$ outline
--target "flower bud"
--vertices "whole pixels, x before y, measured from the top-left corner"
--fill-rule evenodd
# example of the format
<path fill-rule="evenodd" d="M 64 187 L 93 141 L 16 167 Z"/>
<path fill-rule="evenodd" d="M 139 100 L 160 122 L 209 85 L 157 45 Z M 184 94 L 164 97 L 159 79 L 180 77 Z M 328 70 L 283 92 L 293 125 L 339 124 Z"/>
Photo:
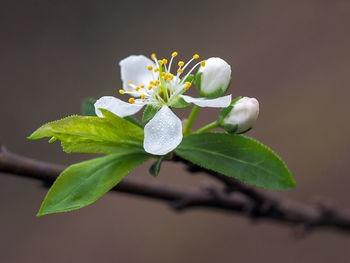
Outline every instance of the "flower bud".
<path fill-rule="evenodd" d="M 219 97 L 223 95 L 226 91 L 231 81 L 231 67 L 227 62 L 220 58 L 216 57 L 212 57 L 205 61 L 205 66 L 201 66 L 196 76 L 196 85 L 199 90 L 200 96 L 204 97 L 213 98 Z"/>
<path fill-rule="evenodd" d="M 234 103 L 233 108 L 228 112 L 223 117 L 221 121 L 221 126 L 229 132 L 240 133 L 246 132 L 246 131 L 250 130 L 257 119 L 259 112 L 259 102 L 254 98 L 243 97 Z"/>

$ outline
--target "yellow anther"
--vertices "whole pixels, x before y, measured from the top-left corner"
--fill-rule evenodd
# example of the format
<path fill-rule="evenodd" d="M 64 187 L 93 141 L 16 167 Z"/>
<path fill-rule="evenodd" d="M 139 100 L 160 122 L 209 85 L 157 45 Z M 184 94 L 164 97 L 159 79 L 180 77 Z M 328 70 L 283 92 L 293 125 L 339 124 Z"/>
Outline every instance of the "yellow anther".
<path fill-rule="evenodd" d="M 153 61 L 156 57 L 156 54 L 154 53 L 152 53 L 151 57 Z"/>
<path fill-rule="evenodd" d="M 169 83 L 170 81 L 169 77 L 168 79 L 167 77 L 166 82 Z"/>
<path fill-rule="evenodd" d="M 179 73 L 183 73 L 183 70 L 179 68 L 177 71 Z"/>
<path fill-rule="evenodd" d="M 158 81 L 157 79 L 155 82 L 155 85 L 159 85 L 160 83 L 159 79 Z"/>
<path fill-rule="evenodd" d="M 200 57 L 198 56 L 200 55 L 197 54 L 193 55 L 193 57 L 194 59 L 198 59 Z"/>
<path fill-rule="evenodd" d="M 205 61 L 202 61 L 200 62 L 202 67 L 206 66 L 205 65 Z"/>
<path fill-rule="evenodd" d="M 180 67 L 184 66 L 184 62 L 183 61 L 179 61 L 178 64 L 179 68 Z"/>
<path fill-rule="evenodd" d="M 139 91 L 140 87 L 139 88 L 138 86 L 134 88 L 136 89 L 134 90 Z"/>
<path fill-rule="evenodd" d="M 174 75 L 172 74 L 170 74 L 170 79 L 171 81 L 174 77 Z"/>
<path fill-rule="evenodd" d="M 147 69 L 151 71 L 153 68 L 152 66 L 148 66 Z"/>
<path fill-rule="evenodd" d="M 152 88 L 151 84 L 149 87 L 148 85 L 148 90 L 151 90 Z"/>
<path fill-rule="evenodd" d="M 120 89 L 119 92 L 120 94 L 124 94 L 126 92 L 122 89 Z"/>
<path fill-rule="evenodd" d="M 189 82 L 185 82 L 185 90 L 189 89 L 189 88 L 191 85 L 191 83 Z"/>
<path fill-rule="evenodd" d="M 129 101 L 129 103 L 133 104 L 134 102 L 135 104 L 135 98 L 130 98 Z"/>
<path fill-rule="evenodd" d="M 141 94 L 141 99 L 144 99 L 145 98 L 145 94 Z"/>
<path fill-rule="evenodd" d="M 142 88 L 144 88 L 144 85 L 142 84 L 139 86 Z"/>
<path fill-rule="evenodd" d="M 158 72 L 160 69 L 159 68 L 155 68 L 154 71 L 154 72 Z"/>
<path fill-rule="evenodd" d="M 150 81 L 150 85 L 155 85 L 155 82 L 154 81 Z"/>
<path fill-rule="evenodd" d="M 167 64 L 168 62 L 168 60 L 166 59 L 164 59 L 162 60 L 163 64 Z"/>
<path fill-rule="evenodd" d="M 163 77 L 165 77 L 167 74 L 164 72 L 162 72 L 161 75 Z"/>
<path fill-rule="evenodd" d="M 132 84 L 132 80 L 130 80 L 129 79 L 128 84 Z"/>
<path fill-rule="evenodd" d="M 157 91 L 157 87 L 155 87 L 155 91 Z"/>
<path fill-rule="evenodd" d="M 174 51 L 176 52 L 173 52 L 171 56 L 174 57 L 176 57 L 178 54 L 178 52 Z"/>

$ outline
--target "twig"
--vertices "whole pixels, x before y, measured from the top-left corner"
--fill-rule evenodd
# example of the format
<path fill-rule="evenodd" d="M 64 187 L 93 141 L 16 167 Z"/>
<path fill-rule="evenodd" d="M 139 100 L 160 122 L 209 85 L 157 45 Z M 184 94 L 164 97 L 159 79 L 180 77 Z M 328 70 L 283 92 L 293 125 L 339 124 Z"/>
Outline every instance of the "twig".
<path fill-rule="evenodd" d="M 276 197 L 272 198 L 266 193 L 234 180 L 228 180 L 216 173 L 202 168 L 191 165 L 186 161 L 178 157 L 173 157 L 171 161 L 179 161 L 183 163 L 188 167 L 207 173 L 229 186 L 233 192 L 222 191 L 210 185 L 200 188 L 195 188 L 166 184 L 153 181 L 152 182 L 129 177 L 124 178 L 113 191 L 122 192 L 168 202 L 175 210 L 182 210 L 196 207 L 205 208 L 212 208 L 236 213 L 244 215 L 254 219 L 265 219 L 293 226 L 304 233 L 308 230 L 325 227 L 346 231 L 350 234 L 350 213 L 336 208 L 323 205 L 306 205 L 295 203 L 295 202 Z M 6 150 L 5 147 L 1 146 L 0 153 L 0 172 L 36 179 L 44 182 L 47 186 L 53 183 L 55 179 L 65 167 L 36 160 L 20 156 Z"/>

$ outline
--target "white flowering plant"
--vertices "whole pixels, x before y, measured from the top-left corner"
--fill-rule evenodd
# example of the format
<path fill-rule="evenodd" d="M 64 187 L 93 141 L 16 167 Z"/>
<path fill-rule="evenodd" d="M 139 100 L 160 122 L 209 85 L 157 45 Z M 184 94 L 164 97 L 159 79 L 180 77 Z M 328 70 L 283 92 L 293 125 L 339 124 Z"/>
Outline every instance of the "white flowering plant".
<path fill-rule="evenodd" d="M 231 66 L 221 58 L 215 57 L 200 61 L 197 53 L 186 63 L 182 61 L 175 62 L 178 52 L 173 52 L 169 60 L 159 59 L 152 53 L 151 58 L 141 55 L 132 55 L 120 61 L 122 87 L 118 93 L 131 96 L 127 101 L 111 96 L 104 96 L 95 101 L 90 99 L 84 102 L 83 116 L 76 115 L 45 124 L 27 138 L 31 139 L 50 138 L 49 143 L 60 140 L 64 152 L 93 153 L 104 154 L 104 156 L 72 165 L 62 172 L 50 189 L 41 206 L 37 216 L 54 213 L 70 211 L 84 207 L 94 202 L 119 183 L 131 170 L 152 158 L 156 160 L 149 170 L 154 177 L 158 176 L 162 161 L 171 158 L 176 155 L 194 164 L 243 181 L 256 186 L 273 190 L 286 190 L 295 187 L 294 179 L 282 159 L 270 149 L 254 139 L 241 135 L 253 127 L 259 113 L 259 103 L 255 98 L 239 97 L 232 99 L 232 95 L 224 95 L 231 82 Z M 200 107 L 222 108 L 218 119 L 193 132 L 192 127 Z M 177 108 L 190 107 L 193 103 L 193 108 L 187 119 L 181 121 L 173 111 Z M 200 97 L 196 98 L 183 94 L 192 86 L 196 86 Z M 142 122 L 131 116 L 142 110 L 143 110 Z M 211 132 L 215 128 L 221 128 L 222 132 Z M 189 69 L 190 65 L 197 61 L 193 66 Z"/>

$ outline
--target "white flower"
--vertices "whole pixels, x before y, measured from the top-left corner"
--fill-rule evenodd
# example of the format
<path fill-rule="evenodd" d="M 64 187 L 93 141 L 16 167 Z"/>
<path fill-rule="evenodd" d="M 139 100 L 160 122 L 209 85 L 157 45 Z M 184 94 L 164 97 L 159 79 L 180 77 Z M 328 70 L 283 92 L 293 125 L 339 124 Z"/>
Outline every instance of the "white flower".
<path fill-rule="evenodd" d="M 234 105 L 232 111 L 227 114 L 223 120 L 224 125 L 225 124 L 232 125 L 237 125 L 237 130 L 234 131 L 237 133 L 241 133 L 246 131 L 250 129 L 253 125 L 257 119 L 259 112 L 259 102 L 254 98 L 243 97 L 243 98 L 237 101 Z"/>
<path fill-rule="evenodd" d="M 214 99 L 194 98 L 182 94 L 191 86 L 191 82 L 185 81 L 191 72 L 198 66 L 205 67 L 205 61 L 198 62 L 183 78 L 181 75 L 191 62 L 199 58 L 197 54 L 192 57 L 186 64 L 182 61 L 178 61 L 177 75 L 171 74 L 171 67 L 173 63 L 173 59 L 177 56 L 177 52 L 173 52 L 168 65 L 167 59 L 157 60 L 155 53 L 151 55 L 152 60 L 142 55 L 132 55 L 120 61 L 121 73 L 121 77 L 123 84 L 123 88 L 118 92 L 133 96 L 128 103 L 111 96 L 105 96 L 96 101 L 95 106 L 96 114 L 100 117 L 104 117 L 99 109 L 106 109 L 120 117 L 123 117 L 135 114 L 145 105 L 152 105 L 160 109 L 150 121 L 144 126 L 144 148 L 146 152 L 157 155 L 163 155 L 175 149 L 181 142 L 183 134 L 181 121 L 172 111 L 169 107 L 176 107 L 176 104 L 181 98 L 188 103 L 193 103 L 202 107 L 218 107 L 220 108 L 229 106 L 231 102 L 231 95 L 226 96 Z"/>
<path fill-rule="evenodd" d="M 211 98 L 218 97 L 225 93 L 231 81 L 231 67 L 227 62 L 220 58 L 216 57 L 212 57 L 205 61 L 205 67 L 201 67 L 198 72 L 199 75 L 201 73 L 198 87 L 201 96 Z"/>

